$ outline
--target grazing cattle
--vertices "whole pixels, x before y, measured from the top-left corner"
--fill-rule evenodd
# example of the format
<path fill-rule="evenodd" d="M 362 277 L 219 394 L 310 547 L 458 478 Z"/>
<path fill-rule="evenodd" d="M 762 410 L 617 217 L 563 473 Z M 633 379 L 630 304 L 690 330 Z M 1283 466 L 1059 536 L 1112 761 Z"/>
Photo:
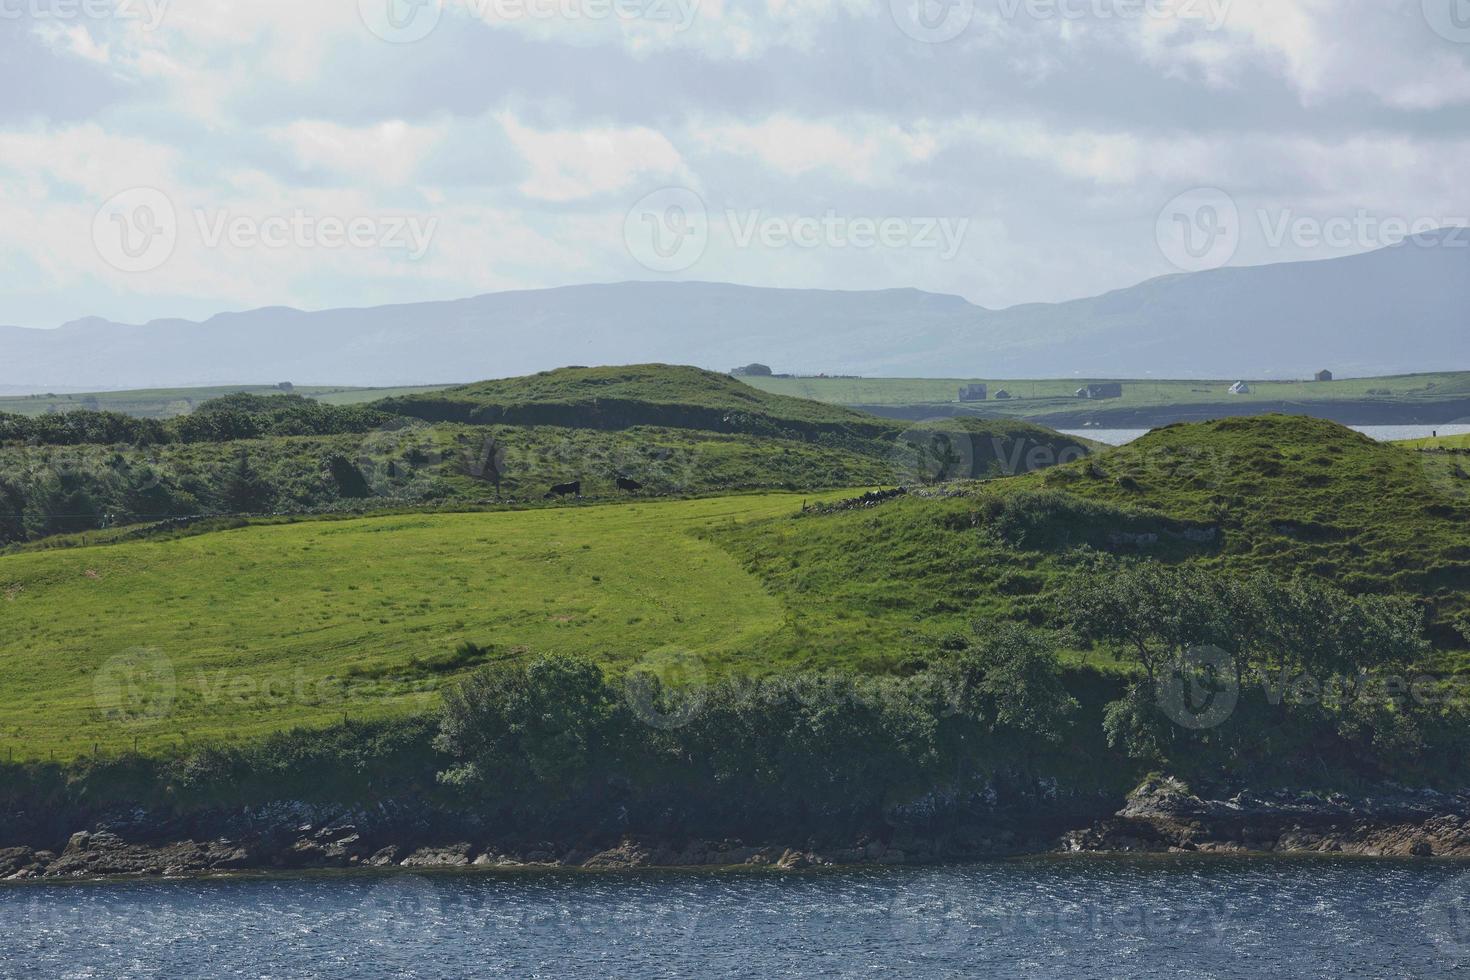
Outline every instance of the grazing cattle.
<path fill-rule="evenodd" d="M 581 482 L 577 481 L 571 483 L 554 485 L 549 492 L 545 495 L 545 499 L 550 499 L 554 497 L 581 496 Z"/>
<path fill-rule="evenodd" d="M 642 484 L 630 478 L 619 476 L 616 481 L 619 490 L 630 492 L 636 492 L 644 489 Z"/>

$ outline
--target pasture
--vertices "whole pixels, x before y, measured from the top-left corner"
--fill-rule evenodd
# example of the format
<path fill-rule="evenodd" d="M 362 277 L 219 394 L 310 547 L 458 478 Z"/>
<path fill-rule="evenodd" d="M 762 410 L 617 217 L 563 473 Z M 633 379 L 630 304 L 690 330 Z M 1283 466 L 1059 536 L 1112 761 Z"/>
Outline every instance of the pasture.
<path fill-rule="evenodd" d="M 658 671 L 718 673 L 767 666 L 747 660 L 785 621 L 784 607 L 738 561 L 697 532 L 797 512 L 803 502 L 847 495 L 820 495 L 770 494 L 517 512 L 404 515 L 259 526 L 174 539 L 0 556 L 0 755 L 0 759 L 69 759 L 95 751 L 164 751 L 205 741 L 256 736 L 296 726 L 405 714 L 431 707 L 443 682 L 480 664 L 537 653 L 588 654 L 618 673 L 640 663 Z"/>

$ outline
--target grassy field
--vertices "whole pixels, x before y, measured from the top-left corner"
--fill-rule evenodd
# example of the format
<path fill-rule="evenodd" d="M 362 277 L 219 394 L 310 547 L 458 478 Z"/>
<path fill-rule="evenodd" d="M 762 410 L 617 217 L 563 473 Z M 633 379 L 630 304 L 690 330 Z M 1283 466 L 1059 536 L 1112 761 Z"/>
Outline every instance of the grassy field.
<path fill-rule="evenodd" d="M 899 407 L 913 406 L 956 407 L 961 384 L 988 383 L 991 400 L 981 403 L 963 403 L 965 409 L 995 417 L 1042 418 L 1059 413 L 1087 410 L 1109 413 L 1172 407 L 1185 417 L 1191 407 L 1202 409 L 1225 402 L 1246 413 L 1255 405 L 1286 403 L 1320 407 L 1335 402 L 1382 402 L 1408 406 L 1470 397 L 1470 371 L 1320 382 L 1250 381 L 1251 394 L 1231 395 L 1228 390 L 1237 379 L 1211 381 L 1124 379 L 1124 398 L 1093 402 L 1082 401 L 1075 396 L 1076 389 L 1100 379 L 1007 380 L 971 379 L 743 378 L 745 382 L 767 392 L 848 406 Z M 993 395 L 1002 388 L 1015 397 L 1009 401 L 995 401 Z"/>
<path fill-rule="evenodd" d="M 1470 450 L 1470 434 L 1462 434 L 1462 435 L 1414 440 L 1408 440 L 1397 444 L 1410 449 L 1465 450 Z"/>
<path fill-rule="evenodd" d="M 681 674 L 775 667 L 751 659 L 785 623 L 785 609 L 737 560 L 695 532 L 797 511 L 807 496 L 774 494 L 513 513 L 402 516 L 253 527 L 186 538 L 0 557 L 0 691 L 0 758 L 68 758 L 102 749 L 155 749 L 213 739 L 249 737 L 296 725 L 389 715 L 425 708 L 445 679 L 486 661 L 544 652 L 584 653 L 618 670 L 640 664 Z M 489 647 L 485 658 L 453 653 L 465 641 Z"/>
<path fill-rule="evenodd" d="M 53 412 L 61 413 L 82 409 L 111 411 L 143 418 L 169 418 L 187 414 L 203 402 L 240 392 L 262 395 L 280 394 L 282 390 L 272 385 L 245 385 L 190 388 L 152 389 L 87 393 L 0 396 L 0 413 L 35 416 Z M 390 397 L 432 392 L 444 386 L 385 388 L 360 388 L 340 386 L 303 386 L 294 387 L 293 393 L 331 404 L 362 404 Z"/>

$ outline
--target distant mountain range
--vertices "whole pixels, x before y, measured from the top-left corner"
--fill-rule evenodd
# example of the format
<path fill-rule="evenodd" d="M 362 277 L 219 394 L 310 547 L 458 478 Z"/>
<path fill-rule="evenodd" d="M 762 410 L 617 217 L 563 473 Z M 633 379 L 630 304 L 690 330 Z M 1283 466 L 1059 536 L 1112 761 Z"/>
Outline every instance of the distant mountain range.
<path fill-rule="evenodd" d="M 851 292 L 764 288 L 701 282 L 634 282 L 497 293 L 459 300 L 312 312 L 276 307 L 217 315 L 203 322 L 164 320 L 130 326 L 91 317 L 52 330 L 0 327 L 0 387 L 26 391 L 290 382 L 383 386 L 516 376 L 561 366 L 662 362 L 726 369 L 757 360 L 785 372 L 925 377 L 1083 377 L 1266 378 L 1305 377 L 1325 367 L 1343 376 L 1470 368 L 1470 231 L 1454 228 L 1357 256 L 1167 276 L 1090 299 L 989 310 L 957 297 L 906 289 Z"/>

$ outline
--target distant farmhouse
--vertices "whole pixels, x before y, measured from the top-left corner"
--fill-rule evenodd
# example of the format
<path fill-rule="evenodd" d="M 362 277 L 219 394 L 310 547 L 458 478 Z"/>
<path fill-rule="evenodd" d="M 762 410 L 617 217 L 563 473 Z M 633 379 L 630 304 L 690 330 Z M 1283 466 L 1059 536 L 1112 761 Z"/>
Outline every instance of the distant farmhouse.
<path fill-rule="evenodd" d="M 959 401 L 964 402 L 975 402 L 986 401 L 988 397 L 988 386 L 985 384 L 968 384 L 963 386 L 959 390 Z"/>
<path fill-rule="evenodd" d="M 1329 370 L 1321 370 L 1315 376 L 1315 380 L 1318 382 L 1329 382 L 1334 380 L 1333 372 Z"/>
<path fill-rule="evenodd" d="M 1075 394 L 1077 398 L 1098 400 L 1103 399 L 1113 399 L 1123 397 L 1123 387 L 1121 383 L 1113 382 L 1090 384 L 1078 389 Z"/>
<path fill-rule="evenodd" d="M 1245 381 L 1239 381 L 1230 387 L 1229 392 L 1234 395 L 1243 395 L 1253 393 L 1251 388 Z"/>

